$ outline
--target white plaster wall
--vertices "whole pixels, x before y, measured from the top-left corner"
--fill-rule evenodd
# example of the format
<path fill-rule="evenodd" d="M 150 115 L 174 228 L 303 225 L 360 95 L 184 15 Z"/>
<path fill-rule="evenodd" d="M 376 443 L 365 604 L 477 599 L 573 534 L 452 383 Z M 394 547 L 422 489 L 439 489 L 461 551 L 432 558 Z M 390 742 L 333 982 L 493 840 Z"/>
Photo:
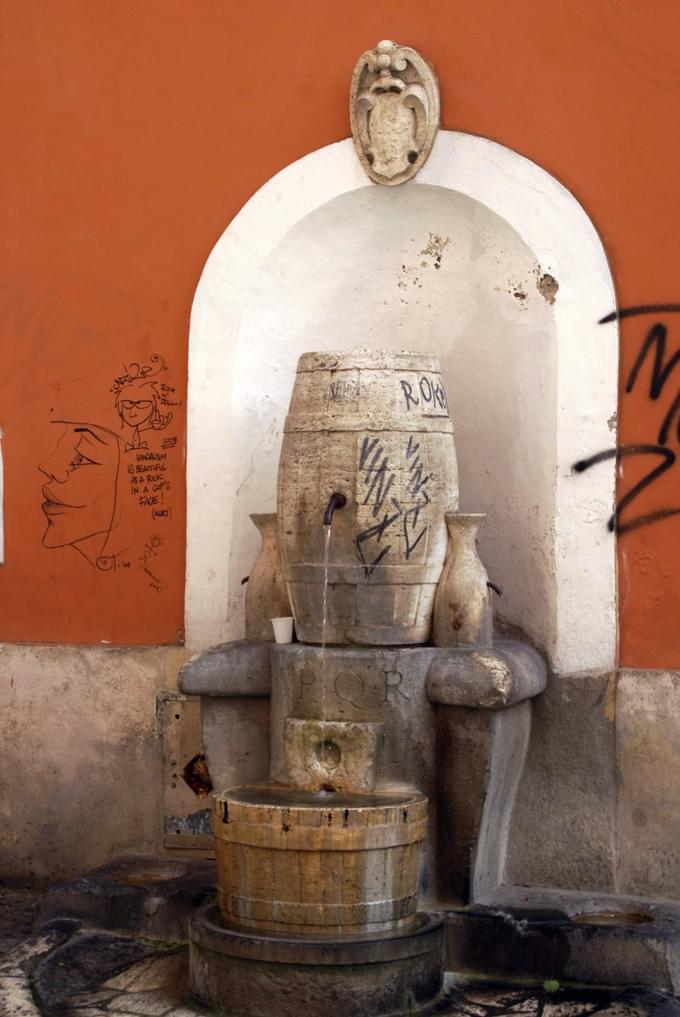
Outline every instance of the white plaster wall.
<path fill-rule="evenodd" d="M 600 241 L 581 207 L 554 179 L 527 160 L 490 141 L 441 131 L 432 156 L 415 182 L 390 191 L 367 185 L 349 141 L 316 152 L 278 174 L 248 203 L 223 236 L 208 260 L 194 303 L 190 341 L 188 484 L 187 634 L 193 649 L 241 635 L 243 623 L 242 576 L 247 574 L 258 543 L 247 513 L 272 509 L 281 425 L 291 390 L 295 360 L 302 350 L 360 346 L 425 349 L 441 355 L 457 433 L 463 507 L 490 511 L 482 547 L 491 575 L 506 588 L 502 612 L 528 630 L 548 651 L 556 671 L 565 673 L 613 665 L 616 647 L 614 542 L 605 527 L 614 495 L 613 465 L 573 478 L 570 465 L 588 451 L 609 446 L 615 438 L 606 424 L 616 412 L 617 352 L 616 326 L 600 327 L 596 321 L 615 306 L 611 279 Z M 449 238 L 438 270 L 426 251 L 430 233 Z M 553 305 L 538 290 L 535 282 L 547 273 L 560 285 Z"/>

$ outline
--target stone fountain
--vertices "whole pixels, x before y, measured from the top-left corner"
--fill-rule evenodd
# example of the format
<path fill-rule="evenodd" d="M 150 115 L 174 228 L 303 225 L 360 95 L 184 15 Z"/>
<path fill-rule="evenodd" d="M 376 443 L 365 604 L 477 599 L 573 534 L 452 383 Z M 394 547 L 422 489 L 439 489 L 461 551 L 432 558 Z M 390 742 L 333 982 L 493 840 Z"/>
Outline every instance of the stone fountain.
<path fill-rule="evenodd" d="M 195 996 L 218 1012 L 258 1017 L 299 1012 L 325 1017 L 341 1006 L 347 1017 L 420 1012 L 441 992 L 445 964 L 443 912 L 500 883 L 511 809 L 530 735 L 530 699 L 545 688 L 546 670 L 541 657 L 525 642 L 492 640 L 491 586 L 475 545 L 481 516 L 458 513 L 458 478 L 451 418 L 437 357 L 417 353 L 355 350 L 303 354 L 299 360 L 280 457 L 276 515 L 252 517 L 263 534 L 263 552 L 252 570 L 246 603 L 246 640 L 214 648 L 188 662 L 180 678 L 183 692 L 201 696 L 205 751 L 215 788 L 213 819 L 218 870 L 218 902 L 201 908 L 191 923 L 191 984 Z M 431 153 L 438 126 L 439 102 L 435 73 L 414 50 L 385 41 L 359 59 L 351 82 L 350 113 L 357 158 L 374 183 L 391 187 L 412 179 Z M 248 731 L 229 729 L 230 701 L 243 697 L 261 701 L 260 723 Z M 285 613 L 293 616 L 299 642 L 272 644 L 268 621 Z"/>
<path fill-rule="evenodd" d="M 544 689 L 547 671 L 533 648 L 516 640 L 492 643 L 490 589 L 474 540 L 481 517 L 457 514 L 458 488 L 452 424 L 437 358 L 420 354 L 357 350 L 340 353 L 307 353 L 300 358 L 280 458 L 277 516 L 280 563 L 273 558 L 270 572 L 284 576 L 300 642 L 277 644 L 256 639 L 219 646 L 186 664 L 180 680 L 183 692 L 202 695 L 205 748 L 215 788 L 213 820 L 218 868 L 218 901 L 195 914 L 191 928 L 191 978 L 194 995 L 218 1012 L 260 1017 L 273 1013 L 293 1014 L 303 1002 L 310 1015 L 331 1015 L 339 1003 L 351 1017 L 418 1012 L 439 996 L 444 970 L 442 905 L 466 903 L 472 892 L 498 879 L 511 807 L 529 737 L 530 699 Z M 270 697 L 269 770 L 252 783 L 231 787 L 220 716 L 230 697 Z M 266 580 L 263 594 L 249 596 L 249 604 L 267 614 Z M 264 619 L 248 618 L 252 633 Z M 263 575 L 261 560 L 252 575 Z"/>

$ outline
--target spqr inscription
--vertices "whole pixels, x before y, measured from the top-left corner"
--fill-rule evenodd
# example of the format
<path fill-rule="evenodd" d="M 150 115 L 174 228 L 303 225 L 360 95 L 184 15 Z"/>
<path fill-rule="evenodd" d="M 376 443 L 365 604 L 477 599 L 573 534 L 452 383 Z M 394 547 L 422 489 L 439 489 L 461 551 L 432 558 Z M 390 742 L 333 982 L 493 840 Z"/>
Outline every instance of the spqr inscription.
<path fill-rule="evenodd" d="M 374 711 L 401 701 L 409 702 L 410 698 L 403 686 L 403 674 L 397 670 L 389 669 L 376 672 L 369 676 L 354 672 L 341 672 L 333 677 L 331 681 L 332 692 L 339 703 L 343 703 L 357 710 Z M 311 669 L 306 668 L 300 673 L 298 693 L 299 700 L 308 705 L 316 700 L 320 702 L 322 698 L 324 675 L 315 675 Z"/>

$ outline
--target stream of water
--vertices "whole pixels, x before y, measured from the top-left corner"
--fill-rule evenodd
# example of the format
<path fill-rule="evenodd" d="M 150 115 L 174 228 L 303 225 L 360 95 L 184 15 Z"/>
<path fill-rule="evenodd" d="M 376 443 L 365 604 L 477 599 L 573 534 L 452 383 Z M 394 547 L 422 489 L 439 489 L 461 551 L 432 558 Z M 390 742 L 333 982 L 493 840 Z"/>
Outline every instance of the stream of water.
<path fill-rule="evenodd" d="M 319 658 L 319 672 L 322 685 L 321 694 L 321 721 L 325 722 L 328 718 L 328 700 L 325 662 L 326 654 L 326 644 L 328 617 L 328 582 L 329 560 L 329 550 L 331 534 L 331 524 L 323 526 L 324 532 L 323 586 L 322 591 L 322 621 L 321 652 Z"/>

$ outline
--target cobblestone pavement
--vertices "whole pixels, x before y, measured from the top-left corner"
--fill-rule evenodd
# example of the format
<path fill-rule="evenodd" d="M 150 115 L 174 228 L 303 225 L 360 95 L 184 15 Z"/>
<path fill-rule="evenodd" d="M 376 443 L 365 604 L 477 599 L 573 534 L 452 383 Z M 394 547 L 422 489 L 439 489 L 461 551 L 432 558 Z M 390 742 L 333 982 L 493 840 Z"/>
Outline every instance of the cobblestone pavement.
<path fill-rule="evenodd" d="M 86 928 L 75 919 L 56 919 L 35 934 L 31 931 L 39 900 L 35 893 L 0 889 L 0 1017 L 205 1017 L 211 1012 L 190 999 L 188 984 L 188 948 L 184 944 L 155 941 Z M 680 1017 L 680 1001 L 663 993 L 641 989 L 576 991 L 552 985 L 552 993 L 540 988 L 471 988 L 450 984 L 445 995 L 430 1012 L 433 1017 L 589 1017 Z M 270 1017 L 278 1017 L 274 998 Z"/>

